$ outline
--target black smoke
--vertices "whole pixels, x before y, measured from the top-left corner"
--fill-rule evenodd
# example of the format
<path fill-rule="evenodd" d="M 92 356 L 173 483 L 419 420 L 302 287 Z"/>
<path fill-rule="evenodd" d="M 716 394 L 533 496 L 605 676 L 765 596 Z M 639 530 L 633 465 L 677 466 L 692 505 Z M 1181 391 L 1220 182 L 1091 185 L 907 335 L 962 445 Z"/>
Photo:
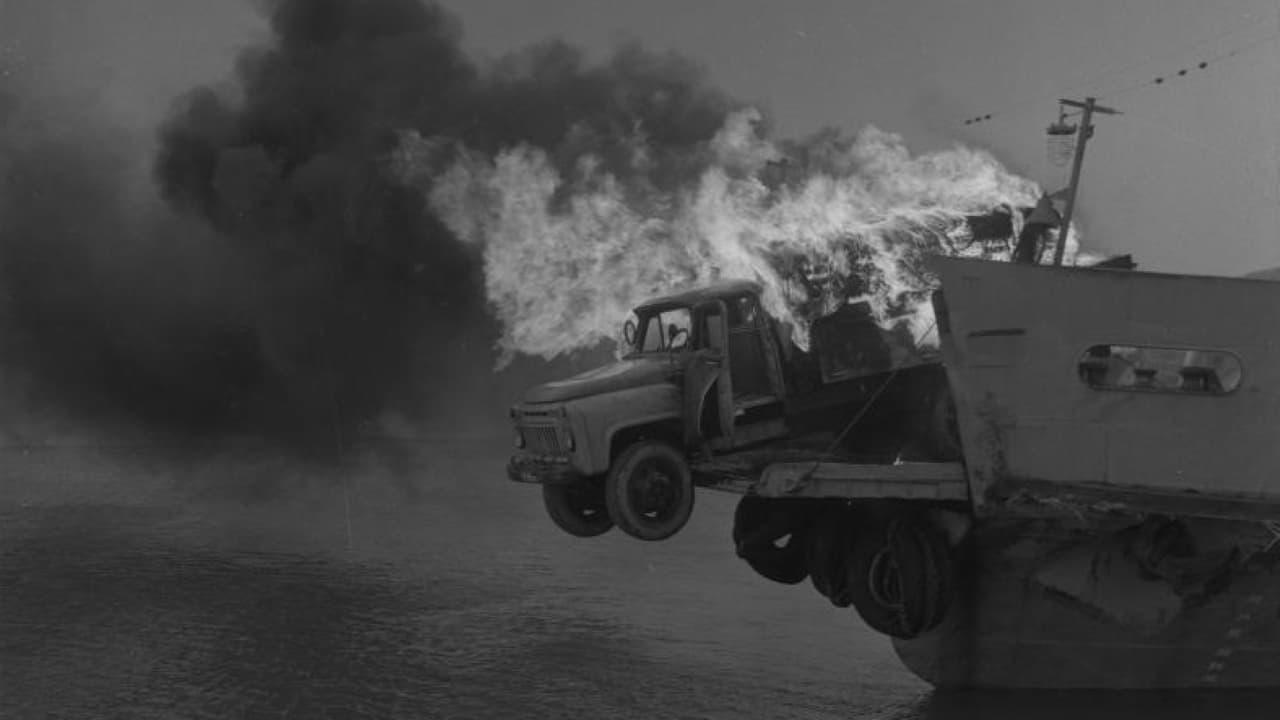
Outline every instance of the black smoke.
<path fill-rule="evenodd" d="M 465 388 L 489 389 L 496 329 L 485 307 L 479 251 L 460 244 L 429 211 L 419 189 L 408 188 L 387 169 L 401 131 L 448 138 L 489 153 L 524 142 L 544 149 L 566 169 L 586 152 L 655 186 L 682 182 L 706 167 L 705 147 L 736 103 L 709 85 L 689 61 L 628 45 L 597 64 L 566 43 L 552 40 L 483 66 L 461 50 L 461 27 L 444 9 L 418 0 L 276 0 L 265 5 L 272 41 L 241 53 L 225 81 L 185 93 L 160 122 L 150 175 L 165 206 L 141 209 L 118 182 L 126 166 L 152 149 L 88 122 L 55 138 L 37 138 L 6 149 L 0 269 L 7 377 L 23 377 L 28 398 L 82 415 L 198 434 L 225 431 L 277 432 L 307 437 L 357 429 L 390 410 L 420 420 L 451 418 L 468 395 Z M 0 122 L 12 122 L 22 92 L 5 92 Z M 634 154 L 640 140 L 649 150 L 641 162 Z"/>
<path fill-rule="evenodd" d="M 138 164 L 147 147 L 146 138 L 100 120 L 99 108 L 88 98 L 53 100 L 42 94 L 38 78 L 12 72 L 0 92 L 6 111 L 0 115 L 0 378 L 0 433 L 28 443 L 70 415 L 117 427 L 144 417 L 163 427 L 187 428 L 230 420 L 259 379 L 252 338 L 236 330 L 246 319 L 233 256 L 221 252 L 201 226 L 165 214 L 133 181 L 141 175 Z"/>

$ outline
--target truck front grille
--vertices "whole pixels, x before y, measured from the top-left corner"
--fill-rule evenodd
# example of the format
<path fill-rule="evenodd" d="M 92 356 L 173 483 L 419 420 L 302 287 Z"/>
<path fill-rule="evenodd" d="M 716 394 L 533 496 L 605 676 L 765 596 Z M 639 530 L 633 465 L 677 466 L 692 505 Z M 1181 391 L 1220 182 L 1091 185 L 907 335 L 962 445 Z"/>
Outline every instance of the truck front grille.
<path fill-rule="evenodd" d="M 555 427 L 547 426 L 524 426 L 522 430 L 528 451 L 539 454 L 563 454 L 563 450 Z"/>

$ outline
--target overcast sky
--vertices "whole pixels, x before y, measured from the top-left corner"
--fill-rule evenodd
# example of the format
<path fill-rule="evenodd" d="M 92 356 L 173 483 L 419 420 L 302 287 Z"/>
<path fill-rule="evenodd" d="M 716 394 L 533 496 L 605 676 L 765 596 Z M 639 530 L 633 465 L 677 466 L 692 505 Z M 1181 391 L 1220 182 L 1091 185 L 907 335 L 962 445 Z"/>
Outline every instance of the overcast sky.
<path fill-rule="evenodd" d="M 462 0 L 444 0 L 463 22 L 468 48 L 490 56 L 556 35 L 601 54 L 621 39 L 637 39 L 650 47 L 674 49 L 705 64 L 713 80 L 735 96 L 760 102 L 784 134 L 804 133 L 824 125 L 859 127 L 868 123 L 902 134 L 911 148 L 922 151 L 960 142 L 991 148 L 1009 167 L 1055 189 L 1066 184 L 1066 171 L 1047 164 L 1044 129 L 1056 112 L 1056 97 L 1096 94 L 1125 115 L 1100 118 L 1085 163 L 1080 215 L 1087 245 L 1134 253 L 1146 269 L 1231 275 L 1280 264 L 1280 44 L 1277 0 Z M 53 83 L 94 88 L 119 117 L 140 125 L 153 121 L 174 93 L 225 72 L 236 49 L 262 36 L 262 24 L 245 0 L 0 0 L 0 47 L 12 62 L 13 47 L 46 60 L 42 72 Z M 964 119 L 988 114 L 991 121 L 965 126 Z M 1168 81 L 1134 88 L 1162 76 Z"/>

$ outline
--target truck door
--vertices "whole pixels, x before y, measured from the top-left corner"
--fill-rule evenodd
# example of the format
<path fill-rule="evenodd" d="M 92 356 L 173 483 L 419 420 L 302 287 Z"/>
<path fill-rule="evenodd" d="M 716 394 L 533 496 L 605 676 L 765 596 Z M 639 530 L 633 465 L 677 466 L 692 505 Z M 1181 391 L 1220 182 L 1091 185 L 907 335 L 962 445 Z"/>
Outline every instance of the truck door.
<path fill-rule="evenodd" d="M 752 298 L 735 298 L 732 305 L 720 299 L 703 303 L 694 310 L 694 345 L 685 374 L 685 402 L 684 419 L 686 442 L 689 447 L 709 446 L 713 450 L 725 451 L 784 436 L 788 433 L 782 405 L 784 389 L 775 348 L 764 336 L 767 326 Z"/>
<path fill-rule="evenodd" d="M 692 352 L 687 355 L 684 377 L 684 432 L 686 447 L 699 448 L 705 443 L 733 447 L 734 412 L 733 393 L 727 335 L 727 309 L 723 301 L 704 302 L 693 309 Z M 708 403 L 714 408 L 714 412 L 708 410 Z M 714 386 L 715 396 L 710 395 Z"/>
<path fill-rule="evenodd" d="M 728 348 L 732 360 L 731 373 L 736 411 L 782 402 L 785 391 L 777 349 L 766 317 L 761 310 L 755 296 L 748 294 L 732 298 L 729 303 Z"/>
<path fill-rule="evenodd" d="M 742 447 L 788 435 L 784 404 L 785 390 L 777 348 L 771 337 L 772 330 L 754 294 L 744 294 L 730 299 L 727 304 L 727 336 L 731 378 L 734 430 L 731 440 L 733 447 Z"/>

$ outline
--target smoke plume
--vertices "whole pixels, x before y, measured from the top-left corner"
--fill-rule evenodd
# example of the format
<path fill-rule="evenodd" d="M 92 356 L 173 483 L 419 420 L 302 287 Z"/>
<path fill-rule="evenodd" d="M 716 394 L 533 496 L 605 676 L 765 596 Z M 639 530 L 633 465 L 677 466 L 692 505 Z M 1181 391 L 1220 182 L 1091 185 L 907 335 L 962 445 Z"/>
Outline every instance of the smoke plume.
<path fill-rule="evenodd" d="M 223 252 L 201 225 L 171 217 L 138 182 L 138 161 L 149 145 L 148 139 L 108 121 L 96 98 L 47 92 L 41 74 L 16 63 L 0 74 L 0 285 L 0 436 L 6 445 L 68 439 L 70 418 L 119 429 L 141 422 L 179 431 L 201 430 L 231 421 L 258 379 L 252 344 L 235 332 L 244 317 L 235 258 Z"/>
<path fill-rule="evenodd" d="M 766 280 L 771 309 L 803 326 L 809 312 L 849 294 L 871 295 L 881 314 L 907 313 L 919 289 L 918 254 L 955 249 L 965 216 L 1031 204 L 1037 191 L 984 154 L 964 149 L 912 158 L 895 136 L 872 129 L 852 135 L 828 131 L 800 141 L 771 140 L 766 120 L 712 86 L 698 68 L 682 58 L 627 44 L 597 64 L 566 43 L 552 40 L 482 65 L 461 51 L 459 24 L 439 7 L 419 0 L 272 0 L 264 3 L 270 41 L 242 51 L 224 82 L 190 89 L 160 122 L 150 174 L 163 207 L 128 190 L 118 178 L 150 145 L 86 121 L 50 135 L 18 86 L 0 88 L 0 121 L 5 127 L 0 182 L 0 310 L 5 384 L 35 406 L 181 431 L 346 432 L 386 417 L 450 419 L 469 374 L 488 387 L 495 346 L 502 365 L 521 355 L 553 360 L 609 339 L 630 304 L 652 293 L 721 275 Z"/>
<path fill-rule="evenodd" d="M 270 10 L 274 45 L 245 53 L 236 65 L 232 93 L 202 87 L 187 95 L 163 127 L 155 175 L 169 204 L 204 220 L 251 260 L 259 293 L 254 314 L 266 368 L 291 389 L 290 398 L 321 410 L 333 402 L 344 412 L 366 417 L 393 403 L 407 407 L 433 372 L 433 362 L 449 355 L 460 337 L 477 338 L 486 352 L 498 331 L 486 313 L 480 248 L 457 242 L 456 229 L 445 226 L 417 189 L 390 171 L 387 161 L 402 133 L 451 138 L 486 154 L 512 147 L 535 147 L 552 167 L 566 173 L 588 156 L 603 172 L 626 173 L 634 181 L 658 188 L 688 182 L 705 168 L 704 150 L 733 105 L 684 60 L 627 45 L 599 66 L 587 63 L 579 51 L 561 42 L 545 42 L 482 68 L 461 53 L 457 24 L 440 8 L 414 0 L 280 0 Z"/>

